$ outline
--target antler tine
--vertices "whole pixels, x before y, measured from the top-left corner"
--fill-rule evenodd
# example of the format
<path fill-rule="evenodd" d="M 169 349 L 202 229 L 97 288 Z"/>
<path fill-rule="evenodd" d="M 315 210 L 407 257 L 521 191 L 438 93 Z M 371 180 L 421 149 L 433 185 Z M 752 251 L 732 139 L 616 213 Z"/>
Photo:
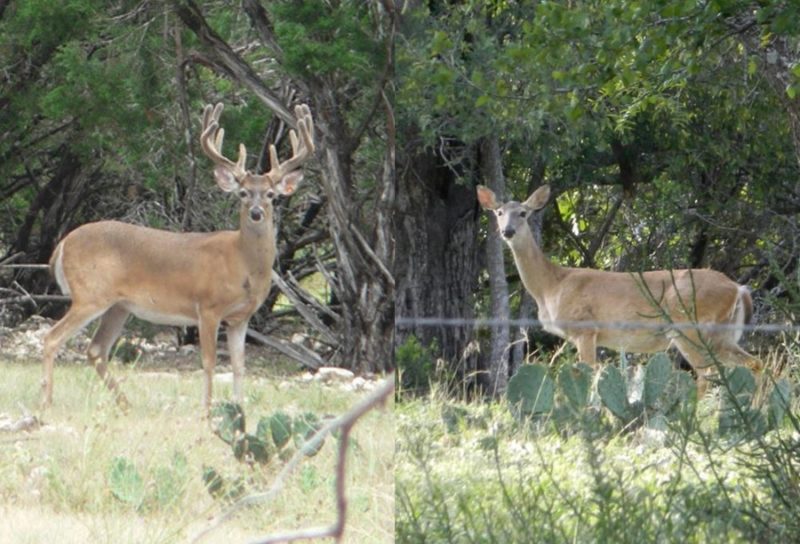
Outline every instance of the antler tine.
<path fill-rule="evenodd" d="M 280 176 L 282 176 L 296 169 L 304 162 L 308 159 L 315 149 L 313 132 L 314 132 L 313 120 L 310 109 L 307 105 L 303 104 L 295 107 L 295 113 L 297 120 L 297 127 L 300 134 L 299 139 L 296 130 L 290 130 L 289 135 L 291 143 L 293 156 L 289 159 L 280 164 L 274 144 L 269 146 L 270 156 L 271 172 L 275 173 Z"/>
<path fill-rule="evenodd" d="M 219 103 L 212 107 L 209 103 L 204 109 L 202 120 L 201 146 L 205 153 L 214 163 L 223 165 L 231 169 L 236 177 L 242 177 L 246 172 L 246 149 L 244 145 L 240 143 L 238 160 L 234 162 L 227 158 L 221 153 L 225 131 L 219 125 L 219 120 L 224 107 L 223 103 Z"/>

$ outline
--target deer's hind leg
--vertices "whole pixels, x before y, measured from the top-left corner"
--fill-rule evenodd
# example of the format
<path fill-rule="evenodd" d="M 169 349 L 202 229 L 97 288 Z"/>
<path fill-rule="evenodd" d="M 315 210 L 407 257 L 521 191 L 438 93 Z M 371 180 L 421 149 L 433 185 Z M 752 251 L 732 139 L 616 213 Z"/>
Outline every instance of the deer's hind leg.
<path fill-rule="evenodd" d="M 104 312 L 105 308 L 101 306 L 89 305 L 83 305 L 74 301 L 67 312 L 46 334 L 44 338 L 43 358 L 42 407 L 49 407 L 52 403 L 54 362 L 57 355 L 64 343 L 86 325 Z"/>
<path fill-rule="evenodd" d="M 130 312 L 119 304 L 110 308 L 103 314 L 100 324 L 91 341 L 87 355 L 89 361 L 94 367 L 108 389 L 114 396 L 115 400 L 120 407 L 126 409 L 129 404 L 124 394 L 120 391 L 118 382 L 109 374 L 107 366 L 111 349 L 121 333 Z"/>

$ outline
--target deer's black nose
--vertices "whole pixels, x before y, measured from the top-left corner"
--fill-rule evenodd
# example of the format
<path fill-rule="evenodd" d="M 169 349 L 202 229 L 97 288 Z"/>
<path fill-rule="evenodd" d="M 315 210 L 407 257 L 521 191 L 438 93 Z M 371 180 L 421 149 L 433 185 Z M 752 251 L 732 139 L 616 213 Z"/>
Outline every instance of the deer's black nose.
<path fill-rule="evenodd" d="M 515 233 L 515 229 L 511 228 L 512 227 L 508 227 L 504 229 L 503 229 L 502 233 L 503 237 L 507 239 L 511 239 L 513 237 Z"/>
<path fill-rule="evenodd" d="M 255 222 L 259 222 L 263 220 L 264 218 L 264 213 L 262 209 L 257 207 L 255 207 L 250 209 L 249 213 L 251 220 Z"/>

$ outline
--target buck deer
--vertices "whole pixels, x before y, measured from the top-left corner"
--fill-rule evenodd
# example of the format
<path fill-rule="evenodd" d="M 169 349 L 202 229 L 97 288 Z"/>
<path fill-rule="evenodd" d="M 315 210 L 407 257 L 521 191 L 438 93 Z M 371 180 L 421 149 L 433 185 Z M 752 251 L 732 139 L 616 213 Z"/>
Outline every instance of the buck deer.
<path fill-rule="evenodd" d="M 233 396 L 241 402 L 246 329 L 250 318 L 269 293 L 275 250 L 272 201 L 278 195 L 292 195 L 304 176 L 300 166 L 314 153 L 314 128 L 310 110 L 304 105 L 295 108 L 299 138 L 293 129 L 290 133 L 293 156 L 284 162 L 279 162 L 275 144 L 269 147 L 271 169 L 262 175 L 246 170 L 247 149 L 241 143 L 236 163 L 221 155 L 224 132 L 218 123 L 224 105 L 206 106 L 202 119 L 201 147 L 214 164 L 214 177 L 219 188 L 226 192 L 236 192 L 241 201 L 239 230 L 204 233 L 177 233 L 112 221 L 102 221 L 84 225 L 69 233 L 57 246 L 50 260 L 50 269 L 61 290 L 72 298 L 70 309 L 47 333 L 44 340 L 43 376 L 43 406 L 52 404 L 54 359 L 64 342 L 92 320 L 102 318 L 88 349 L 88 358 L 120 405 L 127 406 L 127 400 L 107 370 L 108 355 L 130 313 L 155 324 L 198 325 L 202 361 L 205 377 L 203 404 L 207 412 L 210 407 L 218 328 L 225 323 L 233 375 Z"/>
<path fill-rule="evenodd" d="M 750 322 L 752 315 L 752 301 L 747 287 L 738 284 L 719 272 L 707 269 L 649 271 L 640 274 L 562 267 L 551 262 L 536 243 L 527 221 L 529 214 L 544 207 L 550 196 L 550 187 L 545 185 L 533 192 L 525 202 L 510 201 L 500 205 L 491 189 L 478 185 L 477 196 L 482 208 L 495 212 L 500 233 L 511 249 L 524 286 L 535 299 L 544 329 L 575 344 L 581 360 L 595 367 L 597 346 L 637 353 L 649 353 L 666 350 L 671 344 L 676 347 L 696 371 L 698 392 L 702 396 L 707 385 L 704 374 L 713 367 L 712 358 L 731 364 L 744 364 L 758 371 L 761 367 L 760 362 L 737 345 L 743 331 L 736 327 Z M 693 324 L 722 326 L 706 328 L 692 328 Z M 614 326 L 623 323 L 625 327 Z"/>

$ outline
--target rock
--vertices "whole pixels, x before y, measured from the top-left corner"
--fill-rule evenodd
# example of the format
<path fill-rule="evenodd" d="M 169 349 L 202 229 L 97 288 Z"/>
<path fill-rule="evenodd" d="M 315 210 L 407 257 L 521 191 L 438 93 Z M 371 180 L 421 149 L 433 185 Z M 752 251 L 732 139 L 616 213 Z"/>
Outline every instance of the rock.
<path fill-rule="evenodd" d="M 348 383 L 352 381 L 355 376 L 353 372 L 345 369 L 334 367 L 320 367 L 314 377 L 315 380 L 325 383 Z"/>

